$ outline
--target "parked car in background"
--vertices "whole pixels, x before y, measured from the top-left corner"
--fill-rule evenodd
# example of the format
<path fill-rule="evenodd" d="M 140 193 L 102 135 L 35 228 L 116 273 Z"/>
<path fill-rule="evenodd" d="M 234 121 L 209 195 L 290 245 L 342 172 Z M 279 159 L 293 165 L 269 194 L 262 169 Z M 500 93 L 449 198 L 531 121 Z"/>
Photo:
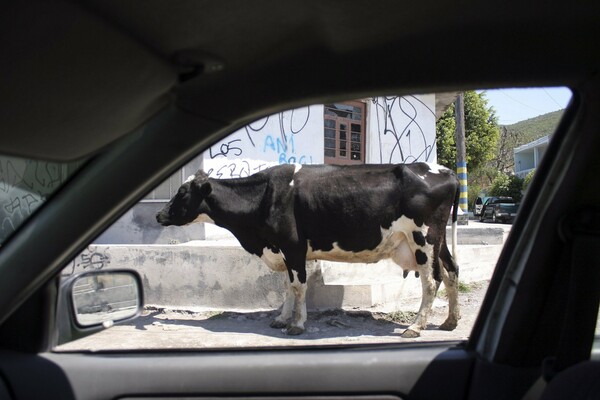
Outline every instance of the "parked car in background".
<path fill-rule="evenodd" d="M 473 210 L 474 216 L 481 216 L 481 213 L 483 209 L 483 205 L 485 202 L 487 198 L 488 197 L 482 197 L 478 196 L 475 201 L 473 205 Z"/>
<path fill-rule="evenodd" d="M 518 204 L 512 197 L 504 196 L 498 197 L 489 197 L 483 205 L 480 217 L 480 221 L 490 220 L 493 222 L 512 222 L 516 216 L 518 211 Z"/>

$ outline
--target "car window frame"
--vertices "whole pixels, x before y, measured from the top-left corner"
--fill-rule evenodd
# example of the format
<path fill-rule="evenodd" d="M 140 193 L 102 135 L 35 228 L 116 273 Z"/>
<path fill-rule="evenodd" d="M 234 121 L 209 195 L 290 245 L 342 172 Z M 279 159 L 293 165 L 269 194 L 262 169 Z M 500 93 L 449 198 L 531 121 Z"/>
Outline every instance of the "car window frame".
<path fill-rule="evenodd" d="M 240 123 L 233 127 L 224 125 L 215 128 L 214 121 L 206 121 L 202 119 L 202 123 L 210 124 L 213 134 L 203 140 L 198 141 L 197 136 L 193 138 L 187 137 L 186 139 L 193 143 L 184 154 L 168 161 L 170 167 L 166 169 L 161 169 L 161 174 L 155 174 L 154 182 L 158 182 L 173 171 L 178 169 L 197 154 L 198 151 L 208 148 L 210 144 L 222 139 L 227 134 L 239 128 Z M 96 174 L 104 169 L 108 162 L 115 161 L 111 156 L 100 157 L 87 169 L 73 183 L 74 187 L 84 184 L 85 181 L 89 179 L 89 174 Z M 139 186 L 145 188 L 138 190 L 137 196 L 129 196 L 128 206 L 121 205 L 120 211 L 127 210 L 129 206 L 133 205 L 148 189 L 149 185 L 147 181 Z M 94 230 L 88 233 L 86 237 L 91 240 L 113 222 L 104 221 L 103 226 L 93 226 Z M 118 147 L 122 146 L 127 147 L 131 149 L 136 140 L 128 137 L 115 146 Z M 174 121 L 162 121 L 158 122 L 158 130 L 165 129 L 163 125 L 168 125 Z M 173 109 L 168 109 L 167 115 L 177 114 L 181 110 Z M 83 247 L 71 246 L 73 256 Z M 152 128 L 147 127 L 143 129 L 144 135 L 148 135 Z M 153 139 L 159 141 L 164 140 L 158 133 Z M 78 245 L 84 247 L 87 245 L 87 241 L 81 240 Z M 120 214 L 116 213 L 112 215 L 112 221 L 116 220 Z M 486 295 L 486 301 L 491 294 Z M 143 147 L 138 151 L 145 151 Z M 480 314 L 478 320 L 484 316 Z M 185 115 L 184 118 L 189 118 L 189 115 Z M 47 351 L 52 349 L 45 348 Z"/>

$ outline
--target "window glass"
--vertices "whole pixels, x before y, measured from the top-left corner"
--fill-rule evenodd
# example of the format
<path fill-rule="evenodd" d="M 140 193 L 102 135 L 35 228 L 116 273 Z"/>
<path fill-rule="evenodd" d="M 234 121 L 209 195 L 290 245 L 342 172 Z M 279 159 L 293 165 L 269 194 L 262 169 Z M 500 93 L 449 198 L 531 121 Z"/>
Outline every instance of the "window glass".
<path fill-rule="evenodd" d="M 596 322 L 596 332 L 594 340 L 594 344 L 592 348 L 592 359 L 597 361 L 600 360 L 600 311 L 598 314 L 598 319 Z"/>
<path fill-rule="evenodd" d="M 324 104 L 324 114 L 323 118 L 325 139 L 324 156 L 324 163 L 329 164 L 347 165 L 352 164 L 364 164 L 364 153 L 366 148 L 363 141 L 361 141 L 361 132 L 363 132 L 366 122 L 365 116 L 368 100 L 361 101 L 351 101 L 342 103 Z M 350 147 L 350 152 L 348 152 L 348 138 L 351 138 Z"/>
<path fill-rule="evenodd" d="M 204 151 L 133 208 L 87 248 L 63 272 L 64 277 L 89 269 L 133 268 L 144 277 L 145 315 L 132 322 L 116 326 L 95 335 L 60 346 L 58 350 L 181 348 L 225 348 L 415 342 L 468 339 L 498 257 L 531 180 L 572 93 L 564 88 L 490 90 L 365 98 L 320 105 L 312 105 L 271 115 L 240 129 Z M 407 216 L 424 211 L 418 206 L 440 194 L 429 189 L 441 175 L 466 199 L 457 206 L 457 243 L 453 249 L 450 207 L 454 207 L 455 192 L 444 194 L 437 217 L 423 214 L 429 222 L 446 228 L 449 253 L 456 252 L 460 273 L 456 281 L 452 263 L 445 258 L 439 289 L 430 296 L 422 291 L 422 282 L 433 270 L 431 245 L 424 227 Z M 194 180 L 194 193 L 213 193 L 213 210 L 220 203 L 223 211 L 227 221 L 237 234 L 210 223 L 181 220 L 176 225 L 162 226 L 155 217 L 188 177 L 200 169 L 205 172 Z M 294 258 L 273 243 L 261 243 L 264 228 L 275 225 L 291 228 L 290 221 L 310 238 L 308 255 L 317 259 L 288 273 L 284 263 Z M 466 160 L 457 159 L 455 103 L 460 94 L 464 104 Z M 288 304 L 282 308 L 289 284 L 291 295 L 307 306 L 303 332 L 286 314 L 303 311 Z M 427 297 L 431 312 L 412 335 L 422 299 Z M 283 166 L 287 170 L 266 185 L 263 179 L 266 169 Z M 404 211 L 394 191 L 401 184 L 404 197 L 417 199 Z M 378 246 L 381 251 L 396 249 L 381 260 L 373 252 L 363 251 Z M 259 253 L 253 254 L 241 247 L 240 242 Z M 399 183 L 398 175 L 414 184 Z M 238 188 L 236 192 L 225 191 L 225 186 Z M 511 202 L 494 201 L 510 196 Z M 210 177 L 211 187 L 203 186 Z"/>
<path fill-rule="evenodd" d="M 0 245 L 6 241 L 46 200 L 49 196 L 61 187 L 82 162 L 64 163 L 59 163 L 40 160 L 36 160 L 0 155 Z"/>
<path fill-rule="evenodd" d="M 600 312 L 599 312 L 595 333 L 595 338 L 592 349 L 591 358 L 592 359 L 597 361 L 600 360 Z"/>

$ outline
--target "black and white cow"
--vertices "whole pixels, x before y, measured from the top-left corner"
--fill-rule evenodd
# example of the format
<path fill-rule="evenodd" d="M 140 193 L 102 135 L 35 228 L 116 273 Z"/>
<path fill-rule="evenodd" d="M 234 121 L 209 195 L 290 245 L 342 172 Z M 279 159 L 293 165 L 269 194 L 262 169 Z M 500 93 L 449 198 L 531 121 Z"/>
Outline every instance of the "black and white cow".
<path fill-rule="evenodd" d="M 456 229 L 459 182 L 452 170 L 433 164 L 415 163 L 406 164 L 341 166 L 323 165 L 282 165 L 273 167 L 245 178 L 231 179 L 212 179 L 200 170 L 179 188 L 178 192 L 156 217 L 161 225 L 185 225 L 197 222 L 210 222 L 225 228 L 233 233 L 245 250 L 260 257 L 271 269 L 287 273 L 285 298 L 281 313 L 270 325 L 275 328 L 286 328 L 289 335 L 302 334 L 307 316 L 305 298 L 307 277 L 306 260 L 325 260 L 347 262 L 373 263 L 383 259 L 391 259 L 406 272 L 415 270 L 422 282 L 422 302 L 414 323 L 403 333 L 402 337 L 417 337 L 425 326 L 439 284 L 444 281 L 449 299 L 449 316 L 439 329 L 454 330 L 460 317 L 458 302 L 458 267 L 456 263 Z M 453 257 L 449 252 L 446 241 L 446 223 L 453 207 Z"/>

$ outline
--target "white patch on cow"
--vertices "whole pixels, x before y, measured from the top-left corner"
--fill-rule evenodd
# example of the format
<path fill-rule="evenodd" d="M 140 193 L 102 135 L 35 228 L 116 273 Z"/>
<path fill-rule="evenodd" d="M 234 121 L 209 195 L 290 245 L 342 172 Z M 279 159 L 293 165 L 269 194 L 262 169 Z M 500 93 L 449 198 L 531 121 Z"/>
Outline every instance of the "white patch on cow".
<path fill-rule="evenodd" d="M 294 170 L 294 175 L 299 172 L 303 165 L 295 163 L 297 164 L 294 164 L 295 169 Z M 294 182 L 293 177 L 289 184 L 289 186 L 294 186 Z"/>
<path fill-rule="evenodd" d="M 215 224 L 215 221 L 210 218 L 207 214 L 199 214 L 195 219 L 188 224 L 187 225 L 194 223 L 208 223 Z"/>
<path fill-rule="evenodd" d="M 299 286 L 300 284 L 299 278 L 298 276 L 298 272 L 294 270 L 292 270 L 293 280 L 292 286 Z"/>
<path fill-rule="evenodd" d="M 267 247 L 265 247 L 261 256 L 260 257 L 263 262 L 271 269 L 275 271 L 286 271 L 285 257 L 281 251 L 277 253 L 273 252 L 272 250 Z"/>
<path fill-rule="evenodd" d="M 429 228 L 428 226 L 424 224 L 419 227 L 416 224 L 413 219 L 409 218 L 405 216 L 402 216 L 394 222 L 393 221 L 389 230 L 403 232 L 408 235 L 409 233 L 412 239 L 412 232 L 415 231 L 419 231 L 425 236 L 427 235 Z"/>
<path fill-rule="evenodd" d="M 433 163 L 426 163 L 429 167 L 430 171 L 429 169 L 428 173 L 438 174 L 442 172 L 443 171 L 448 171 L 450 170 L 446 167 Z"/>
<path fill-rule="evenodd" d="M 415 244 L 413 238 L 413 231 L 420 231 L 425 238 L 429 228 L 426 224 L 418 227 L 412 219 L 403 216 L 392 223 L 389 229 L 381 228 L 381 233 L 382 239 L 375 249 L 356 252 L 341 249 L 337 241 L 332 244 L 332 250 L 326 251 L 318 250 L 314 250 L 309 242 L 307 253 L 307 260 L 313 260 L 318 259 L 323 260 L 343 262 L 366 263 L 374 263 L 384 259 L 391 259 L 398 264 L 405 270 L 418 270 L 418 266 L 415 259 L 414 248 L 420 247 L 425 254 L 430 258 L 432 253 L 429 244 L 422 247 Z"/>
<path fill-rule="evenodd" d="M 295 300 L 295 295 L 288 277 L 287 274 L 284 282 L 286 290 L 284 302 L 282 306 L 282 310 L 279 316 L 274 319 L 280 323 L 285 325 L 290 318 L 292 317 Z"/>
<path fill-rule="evenodd" d="M 307 319 L 306 300 L 306 294 L 307 284 L 300 282 L 297 271 L 292 271 L 294 281 L 290 284 L 295 297 L 294 302 L 294 317 L 291 324 L 291 329 L 298 328 L 303 331 L 304 329 L 304 325 Z"/>
<path fill-rule="evenodd" d="M 188 183 L 191 182 L 194 178 L 195 180 L 195 175 L 191 175 L 182 183 L 186 184 L 184 183 Z"/>

